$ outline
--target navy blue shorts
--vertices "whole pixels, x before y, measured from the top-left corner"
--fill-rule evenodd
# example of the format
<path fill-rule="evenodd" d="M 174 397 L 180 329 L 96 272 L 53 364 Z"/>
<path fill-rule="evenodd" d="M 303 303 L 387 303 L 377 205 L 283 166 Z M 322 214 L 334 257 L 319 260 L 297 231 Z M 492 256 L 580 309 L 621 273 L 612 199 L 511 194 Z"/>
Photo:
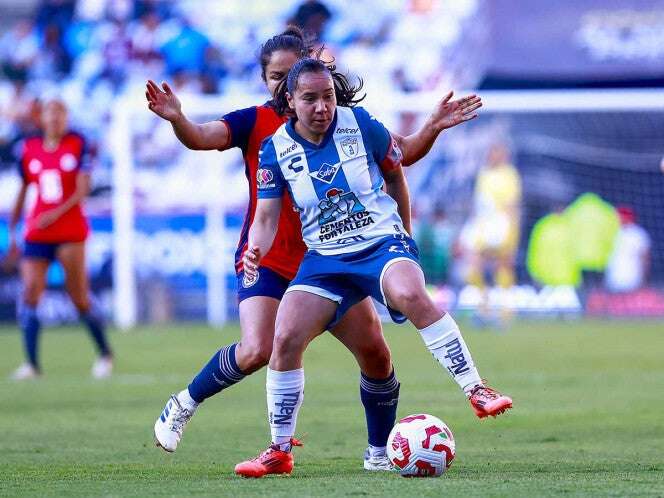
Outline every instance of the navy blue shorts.
<path fill-rule="evenodd" d="M 397 324 L 406 321 L 405 316 L 388 306 L 382 289 L 382 280 L 386 270 L 393 264 L 399 261 L 411 261 L 419 265 L 417 245 L 410 237 L 386 237 L 367 249 L 352 253 L 324 256 L 314 251 L 307 252 L 296 276 L 286 292 L 298 290 L 312 293 L 329 299 L 338 303 L 336 314 L 328 328 L 336 324 L 352 306 L 369 296 L 387 306 L 391 317 Z"/>
<path fill-rule="evenodd" d="M 259 266 L 258 277 L 252 281 L 244 278 L 244 270 L 237 274 L 238 296 L 238 303 L 251 297 L 260 296 L 272 297 L 276 299 L 281 300 L 287 289 L 290 281 L 269 268 Z"/>
<path fill-rule="evenodd" d="M 45 259 L 49 261 L 55 261 L 57 249 L 62 244 L 58 243 L 45 243 L 25 241 L 23 246 L 22 257 L 26 258 Z"/>

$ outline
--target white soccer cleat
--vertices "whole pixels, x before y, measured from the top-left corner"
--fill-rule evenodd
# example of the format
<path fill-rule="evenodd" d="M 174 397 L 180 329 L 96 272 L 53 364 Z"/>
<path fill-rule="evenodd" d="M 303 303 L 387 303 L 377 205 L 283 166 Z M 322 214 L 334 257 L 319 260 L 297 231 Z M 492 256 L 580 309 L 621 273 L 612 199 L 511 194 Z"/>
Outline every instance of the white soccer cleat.
<path fill-rule="evenodd" d="M 394 468 L 389 459 L 386 453 L 382 454 L 373 454 L 368 447 L 364 455 L 364 460 L 363 465 L 365 470 L 372 471 L 393 471 Z"/>
<path fill-rule="evenodd" d="M 103 356 L 98 358 L 95 362 L 92 367 L 91 374 L 93 378 L 98 379 L 105 379 L 110 377 L 112 373 L 113 367 L 113 362 L 111 357 L 107 356 Z"/>
<path fill-rule="evenodd" d="M 29 363 L 23 363 L 14 371 L 10 377 L 10 379 L 16 381 L 31 380 L 36 379 L 40 377 L 40 373 L 34 366 Z"/>
<path fill-rule="evenodd" d="M 185 427 L 195 412 L 195 408 L 184 408 L 174 394 L 169 399 L 162 413 L 155 423 L 154 430 L 155 441 L 156 445 L 168 452 L 174 452 L 180 442 Z"/>

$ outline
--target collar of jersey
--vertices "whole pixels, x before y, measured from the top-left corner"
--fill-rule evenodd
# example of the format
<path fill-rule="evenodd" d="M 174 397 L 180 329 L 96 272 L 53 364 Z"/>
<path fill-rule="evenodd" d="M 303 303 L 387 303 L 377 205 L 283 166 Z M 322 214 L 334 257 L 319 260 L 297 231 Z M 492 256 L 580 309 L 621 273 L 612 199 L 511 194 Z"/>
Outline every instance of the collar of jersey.
<path fill-rule="evenodd" d="M 301 137 L 294 129 L 294 119 L 289 120 L 286 125 L 286 130 L 291 138 L 302 145 L 303 147 L 313 149 L 321 149 L 325 147 L 333 135 L 336 128 L 337 118 L 337 111 L 335 108 L 335 114 L 331 123 L 326 133 L 324 138 L 320 144 L 315 144 Z"/>

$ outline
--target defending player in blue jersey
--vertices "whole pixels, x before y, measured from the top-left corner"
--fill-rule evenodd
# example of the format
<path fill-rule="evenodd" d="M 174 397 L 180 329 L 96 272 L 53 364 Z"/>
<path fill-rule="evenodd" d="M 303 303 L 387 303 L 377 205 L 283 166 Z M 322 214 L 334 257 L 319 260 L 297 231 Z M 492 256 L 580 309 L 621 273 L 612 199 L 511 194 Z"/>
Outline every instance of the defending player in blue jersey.
<path fill-rule="evenodd" d="M 236 465 L 236 473 L 250 478 L 272 473 L 290 473 L 294 460 L 290 452 L 298 413 L 304 394 L 303 352 L 310 341 L 340 319 L 350 307 L 370 295 L 387 306 L 393 319 L 399 323 L 408 319 L 417 327 L 428 349 L 465 392 L 479 417 L 496 416 L 512 406 L 511 399 L 484 385 L 456 323 L 449 315 L 439 310 L 427 294 L 415 244 L 411 238 L 409 205 L 398 205 L 383 189 L 384 180 L 402 176 L 400 151 L 385 127 L 356 104 L 355 92 L 344 77 L 314 59 L 302 59 L 292 67 L 277 100 L 283 107 L 287 104 L 296 115 L 262 143 L 258 174 L 258 203 L 244 259 L 245 274 L 253 274 L 274 241 L 284 190 L 288 190 L 302 221 L 302 232 L 308 251 L 278 310 L 275 337 L 266 380 L 268 411 L 273 445 L 256 458 Z"/>

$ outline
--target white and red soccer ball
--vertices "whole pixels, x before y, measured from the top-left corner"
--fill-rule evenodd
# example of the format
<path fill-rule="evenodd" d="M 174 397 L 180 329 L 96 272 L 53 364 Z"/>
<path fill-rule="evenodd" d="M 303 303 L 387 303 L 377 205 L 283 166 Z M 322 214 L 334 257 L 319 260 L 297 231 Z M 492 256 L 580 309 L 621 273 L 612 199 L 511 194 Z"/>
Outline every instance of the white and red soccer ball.
<path fill-rule="evenodd" d="M 453 435 L 448 426 L 438 418 L 427 414 L 415 414 L 401 419 L 393 428 L 388 438 L 387 447 L 387 456 L 396 469 L 405 477 L 437 477 L 443 474 L 451 464 L 455 456 L 455 443 Z"/>

